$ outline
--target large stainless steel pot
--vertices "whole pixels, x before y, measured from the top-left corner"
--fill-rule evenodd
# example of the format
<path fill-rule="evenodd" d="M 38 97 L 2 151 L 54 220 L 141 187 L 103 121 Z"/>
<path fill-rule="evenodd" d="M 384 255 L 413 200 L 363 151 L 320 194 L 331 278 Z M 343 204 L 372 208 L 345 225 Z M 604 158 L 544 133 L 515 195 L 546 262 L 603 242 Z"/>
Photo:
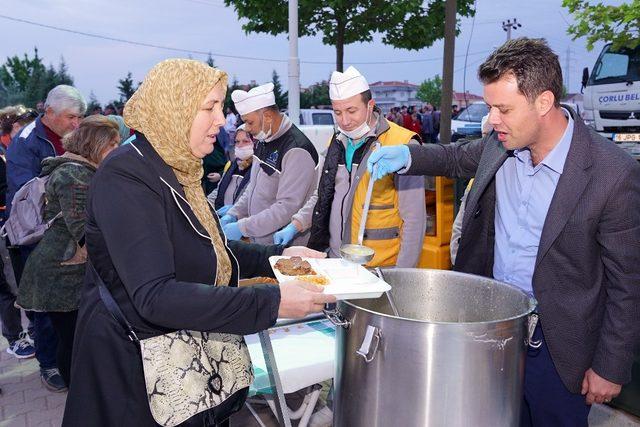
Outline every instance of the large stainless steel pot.
<path fill-rule="evenodd" d="M 336 335 L 337 350 L 334 407 L 334 426 L 345 427 L 487 426 L 518 426 L 529 316 L 535 306 L 535 300 L 517 288 L 491 279 L 449 271 L 416 269 L 393 269 L 384 271 L 385 280 L 391 285 L 399 316 L 393 316 L 387 297 L 367 300 L 340 301 L 330 318 L 338 325 Z"/>

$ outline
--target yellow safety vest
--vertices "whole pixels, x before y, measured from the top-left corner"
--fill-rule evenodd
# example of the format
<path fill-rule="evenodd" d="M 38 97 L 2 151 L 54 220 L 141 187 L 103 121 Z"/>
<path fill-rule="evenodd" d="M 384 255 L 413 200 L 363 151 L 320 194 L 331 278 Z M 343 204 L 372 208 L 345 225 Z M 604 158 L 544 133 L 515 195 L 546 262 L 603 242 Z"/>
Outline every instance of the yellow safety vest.
<path fill-rule="evenodd" d="M 375 250 L 375 256 L 367 266 L 395 266 L 400 249 L 400 237 L 403 224 L 399 209 L 399 200 L 398 193 L 395 187 L 393 174 L 389 174 L 374 183 L 370 205 L 365 228 L 365 234 L 363 244 Z M 358 233 L 370 177 L 368 170 L 360 181 L 353 198 L 351 228 L 351 243 L 357 243 Z M 415 137 L 415 133 L 387 120 L 390 128 L 378 137 L 381 146 L 391 146 L 407 144 Z"/>

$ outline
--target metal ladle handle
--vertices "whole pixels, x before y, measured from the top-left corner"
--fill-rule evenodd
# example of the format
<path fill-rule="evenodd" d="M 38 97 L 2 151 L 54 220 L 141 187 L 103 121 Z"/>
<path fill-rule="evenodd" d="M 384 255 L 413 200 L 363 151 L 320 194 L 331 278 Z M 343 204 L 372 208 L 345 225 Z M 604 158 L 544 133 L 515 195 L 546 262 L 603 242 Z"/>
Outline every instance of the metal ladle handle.
<path fill-rule="evenodd" d="M 378 167 L 377 162 L 373 167 L 372 172 L 370 176 L 364 205 L 360 223 L 359 231 L 358 236 L 358 244 L 362 246 L 363 245 L 363 241 L 366 223 L 368 215 L 373 188 L 375 182 L 375 178 Z"/>

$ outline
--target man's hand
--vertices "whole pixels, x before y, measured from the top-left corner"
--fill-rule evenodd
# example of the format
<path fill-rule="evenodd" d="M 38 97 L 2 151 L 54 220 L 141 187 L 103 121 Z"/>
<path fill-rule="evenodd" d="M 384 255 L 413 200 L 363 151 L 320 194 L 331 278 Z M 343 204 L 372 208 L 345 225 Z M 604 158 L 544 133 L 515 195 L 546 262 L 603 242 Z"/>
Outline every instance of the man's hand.
<path fill-rule="evenodd" d="M 306 247 L 300 246 L 294 246 L 285 249 L 282 254 L 284 256 L 296 256 L 308 258 L 326 258 L 326 253 L 317 251 Z"/>
<path fill-rule="evenodd" d="M 590 368 L 590 369 L 586 371 L 582 384 L 581 394 L 586 396 L 586 403 L 591 406 L 594 403 L 607 403 L 619 395 L 622 386 L 611 382 L 601 377 Z"/>
<path fill-rule="evenodd" d="M 216 211 L 219 217 L 224 217 L 229 210 L 233 207 L 232 203 L 231 205 L 225 205 Z"/>
<path fill-rule="evenodd" d="M 293 240 L 293 239 L 298 232 L 293 222 L 274 234 L 273 239 L 274 244 L 281 245 L 286 245 Z"/>
<path fill-rule="evenodd" d="M 245 237 L 241 231 L 237 222 L 234 222 L 223 226 L 223 231 L 228 240 L 239 240 L 243 238 L 241 237 Z"/>
<path fill-rule="evenodd" d="M 305 282 L 295 280 L 286 282 L 280 284 L 281 299 L 277 317 L 284 318 L 302 318 L 309 314 L 317 312 L 321 312 L 326 304 L 336 302 L 335 296 L 322 293 L 324 287 Z"/>
<path fill-rule="evenodd" d="M 376 173 L 373 179 L 377 180 L 385 176 L 386 174 L 393 173 L 407 166 L 410 158 L 410 152 L 408 146 L 404 145 L 399 145 L 397 146 L 392 146 L 382 147 L 372 152 L 367 161 L 367 168 L 370 174 L 372 174 L 374 165 L 377 165 Z"/>
<path fill-rule="evenodd" d="M 233 216 L 235 215 L 226 214 L 222 216 L 222 217 L 220 220 L 220 224 L 223 228 L 228 224 L 234 223 L 237 221 L 237 217 Z"/>

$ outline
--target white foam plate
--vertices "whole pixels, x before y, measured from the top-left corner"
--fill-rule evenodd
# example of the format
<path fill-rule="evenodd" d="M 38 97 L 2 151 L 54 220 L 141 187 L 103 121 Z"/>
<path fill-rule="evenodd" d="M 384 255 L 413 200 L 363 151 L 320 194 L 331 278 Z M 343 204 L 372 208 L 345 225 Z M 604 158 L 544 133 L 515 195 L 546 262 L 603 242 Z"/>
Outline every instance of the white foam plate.
<path fill-rule="evenodd" d="M 361 265 L 356 264 L 340 259 L 326 259 L 302 258 L 308 261 L 314 270 L 319 274 L 323 275 L 329 279 L 329 284 L 324 287 L 324 293 L 335 295 L 338 300 L 357 299 L 376 298 L 380 297 L 383 293 L 391 289 L 391 286 Z M 280 259 L 290 257 L 276 256 L 271 256 L 269 261 L 277 280 L 282 283 L 288 281 L 295 280 L 297 276 L 289 276 L 281 274 L 280 271 L 274 268 L 275 263 Z"/>

